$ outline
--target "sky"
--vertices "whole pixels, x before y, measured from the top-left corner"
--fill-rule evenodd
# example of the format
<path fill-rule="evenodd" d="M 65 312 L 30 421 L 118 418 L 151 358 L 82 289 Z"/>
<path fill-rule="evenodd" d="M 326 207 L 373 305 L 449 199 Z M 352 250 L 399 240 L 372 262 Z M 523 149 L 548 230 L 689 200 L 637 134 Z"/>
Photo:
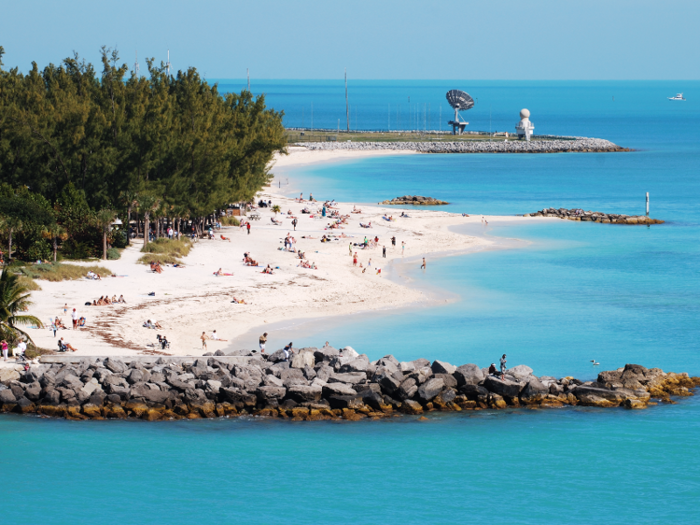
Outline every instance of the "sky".
<path fill-rule="evenodd" d="M 244 78 L 248 67 L 252 79 L 328 79 L 342 77 L 344 67 L 354 79 L 605 80 L 637 80 L 700 79 L 700 30 L 700 1 L 676 0 L 669 2 L 642 0 L 398 0 L 299 0 L 295 1 L 255 0 L 169 0 L 0 0 L 0 45 L 5 48 L 4 67 L 27 71 L 35 60 L 41 68 L 76 53 L 91 62 L 98 63 L 100 46 L 117 47 L 124 62 L 133 65 L 137 50 L 142 72 L 145 68 L 145 56 L 164 62 L 169 48 L 173 69 L 184 69 L 194 66 L 209 79 Z"/>

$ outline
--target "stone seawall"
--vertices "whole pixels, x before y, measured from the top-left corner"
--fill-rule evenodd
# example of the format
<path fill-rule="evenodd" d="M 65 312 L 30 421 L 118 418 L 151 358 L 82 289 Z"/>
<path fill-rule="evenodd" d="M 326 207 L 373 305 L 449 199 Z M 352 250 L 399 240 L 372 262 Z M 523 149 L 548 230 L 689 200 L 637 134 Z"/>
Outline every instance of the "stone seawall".
<path fill-rule="evenodd" d="M 77 419 L 136 418 L 151 420 L 252 415 L 300 420 L 384 418 L 400 414 L 420 414 L 430 411 L 457 411 L 522 407 L 537 408 L 577 405 L 604 407 L 646 408 L 651 400 L 673 402 L 670 396 L 689 396 L 700 383 L 700 378 L 632 365 L 599 374 L 596 381 L 581 381 L 573 378 L 535 377 L 531 368 L 521 365 L 511 368 L 503 379 L 473 364 L 454 366 L 446 362 L 423 359 L 402 363 L 389 355 L 372 362 L 349 347 L 340 350 L 327 347 L 295 350 L 290 361 L 284 361 L 282 350 L 264 357 L 254 353 L 239 352 L 233 356 L 178 357 L 138 357 L 127 363 L 117 358 L 51 358 L 26 370 L 0 369 L 0 411 Z"/>
<path fill-rule="evenodd" d="M 529 142 L 516 140 L 502 141 L 436 142 L 331 142 L 301 143 L 296 145 L 313 150 L 356 150 L 360 151 L 381 150 L 414 151 L 425 153 L 550 153 L 573 152 L 622 152 L 631 150 L 619 146 L 607 140 L 591 138 L 578 138 L 571 140 L 534 140 Z"/>
<path fill-rule="evenodd" d="M 631 216 L 619 214 L 612 214 L 601 212 L 584 211 L 580 209 L 569 209 L 559 208 L 561 209 L 548 208 L 537 212 L 523 215 L 525 217 L 552 217 L 569 220 L 587 222 L 594 222 L 610 224 L 642 225 L 659 224 L 663 224 L 665 221 L 658 219 L 654 219 L 644 215 L 635 216 Z"/>

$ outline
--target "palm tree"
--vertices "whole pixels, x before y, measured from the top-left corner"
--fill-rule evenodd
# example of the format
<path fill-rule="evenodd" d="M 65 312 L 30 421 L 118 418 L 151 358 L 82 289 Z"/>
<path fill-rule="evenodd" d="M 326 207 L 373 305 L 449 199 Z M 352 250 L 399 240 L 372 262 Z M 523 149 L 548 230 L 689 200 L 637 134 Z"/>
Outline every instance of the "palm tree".
<path fill-rule="evenodd" d="M 42 233 L 43 238 L 52 239 L 53 253 L 53 262 L 56 263 L 57 259 L 57 255 L 58 241 L 59 239 L 63 241 L 67 240 L 68 236 L 66 230 L 61 226 L 56 223 L 53 223 L 48 226 L 45 229 Z"/>
<path fill-rule="evenodd" d="M 275 215 L 280 212 L 281 212 L 281 207 L 278 205 L 276 204 L 271 207 L 273 208 L 271 208 Z"/>
<path fill-rule="evenodd" d="M 0 276 L 0 337 L 4 338 L 9 341 L 16 340 L 20 334 L 31 342 L 31 337 L 16 326 L 32 324 L 39 327 L 43 327 L 42 323 L 37 317 L 29 315 L 24 315 L 21 313 L 27 310 L 30 305 L 28 289 L 20 281 L 18 276 L 4 268 Z"/>
<path fill-rule="evenodd" d="M 115 219 L 117 214 L 114 210 L 110 209 L 101 209 L 97 214 L 97 221 L 102 230 L 103 238 L 103 260 L 107 260 L 107 237 L 111 229 L 111 226 Z"/>
<path fill-rule="evenodd" d="M 150 219 L 151 213 L 158 209 L 161 200 L 150 194 L 144 194 L 139 197 L 138 205 L 139 203 L 139 210 L 144 214 L 144 246 L 147 246 L 149 241 Z"/>

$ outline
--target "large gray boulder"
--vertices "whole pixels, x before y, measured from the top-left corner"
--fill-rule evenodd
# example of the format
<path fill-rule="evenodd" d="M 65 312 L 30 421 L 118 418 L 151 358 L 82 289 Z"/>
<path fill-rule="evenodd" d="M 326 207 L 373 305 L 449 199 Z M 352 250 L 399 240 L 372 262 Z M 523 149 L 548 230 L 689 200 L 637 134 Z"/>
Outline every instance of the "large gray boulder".
<path fill-rule="evenodd" d="M 105 367 L 109 370 L 114 373 L 122 373 L 126 372 L 128 368 L 123 361 L 110 357 L 108 357 L 103 363 Z"/>
<path fill-rule="evenodd" d="M 443 379 L 446 388 L 452 388 L 456 389 L 458 387 L 458 383 L 456 379 L 453 375 L 445 373 L 437 373 L 432 376 L 435 378 L 439 378 Z"/>
<path fill-rule="evenodd" d="M 546 398 L 550 391 L 550 389 L 535 377 L 532 377 L 520 394 L 520 399 L 523 404 L 528 405 L 541 403 Z"/>
<path fill-rule="evenodd" d="M 137 369 L 133 369 L 128 375 L 126 378 L 128 383 L 133 384 L 131 385 L 144 381 L 144 373 Z"/>
<path fill-rule="evenodd" d="M 314 350 L 314 355 L 316 363 L 324 362 L 329 363 L 334 359 L 339 357 L 340 351 L 334 348 L 329 346 Z"/>
<path fill-rule="evenodd" d="M 383 392 L 389 395 L 392 395 L 399 389 L 401 382 L 391 375 L 384 374 L 380 376 L 377 380 Z"/>
<path fill-rule="evenodd" d="M 15 404 L 16 402 L 16 398 L 13 393 L 11 389 L 6 389 L 1 391 L 0 392 L 0 405 L 7 404 Z"/>
<path fill-rule="evenodd" d="M 424 402 L 429 402 L 442 392 L 445 386 L 443 379 L 439 378 L 432 378 L 427 381 L 418 388 L 417 394 L 420 399 Z"/>
<path fill-rule="evenodd" d="M 287 389 L 287 396 L 297 402 L 303 403 L 304 402 L 317 402 L 321 399 L 323 391 L 322 386 L 315 386 L 293 385 Z"/>
<path fill-rule="evenodd" d="M 418 387 L 415 379 L 410 377 L 402 382 L 399 387 L 397 394 L 398 398 L 401 400 L 409 399 L 414 397 L 418 390 Z"/>
<path fill-rule="evenodd" d="M 479 367 L 474 364 L 466 364 L 457 368 L 453 374 L 457 381 L 459 387 L 469 384 L 470 385 L 476 385 L 484 380 L 484 375 Z"/>
<path fill-rule="evenodd" d="M 359 372 L 364 374 L 369 366 L 369 360 L 366 355 L 362 355 L 349 362 L 341 365 L 339 369 L 339 373 L 355 373 Z"/>
<path fill-rule="evenodd" d="M 296 353 L 292 359 L 290 366 L 291 368 L 304 369 L 305 367 L 309 367 L 313 368 L 315 365 L 315 360 L 314 353 L 310 351 L 300 351 Z"/>
<path fill-rule="evenodd" d="M 263 386 L 256 389 L 256 394 L 259 400 L 264 404 L 269 403 L 274 400 L 274 401 L 278 401 L 282 399 L 286 396 L 286 388 L 278 386 Z"/>
<path fill-rule="evenodd" d="M 488 376 L 484 382 L 484 387 L 489 390 L 489 391 L 504 397 L 509 397 L 513 398 L 518 396 L 521 390 L 526 385 L 507 380 L 502 380 L 493 376 Z"/>
<path fill-rule="evenodd" d="M 507 373 L 511 375 L 518 380 L 524 381 L 528 381 L 533 374 L 533 369 L 528 366 L 524 365 L 517 365 L 507 370 Z"/>
<path fill-rule="evenodd" d="M 35 380 L 35 382 L 28 384 L 25 390 L 25 396 L 32 401 L 38 401 L 41 395 L 42 388 L 39 382 Z"/>
<path fill-rule="evenodd" d="M 415 379 L 417 384 L 420 385 L 424 383 L 433 376 L 432 369 L 428 366 L 424 366 L 417 369 L 408 376 Z"/>
<path fill-rule="evenodd" d="M 355 409 L 363 407 L 363 398 L 359 396 L 355 395 L 333 395 L 328 398 L 328 401 L 332 409 Z"/>
<path fill-rule="evenodd" d="M 326 398 L 336 395 L 345 396 L 357 396 L 357 391 L 353 389 L 350 385 L 345 383 L 334 382 L 332 383 L 328 383 L 322 387 L 323 391 L 323 397 Z"/>
<path fill-rule="evenodd" d="M 443 361 L 435 360 L 432 364 L 431 368 L 434 374 L 452 374 L 456 371 L 457 367 L 449 363 Z"/>
<path fill-rule="evenodd" d="M 353 385 L 361 382 L 367 380 L 366 374 L 360 372 L 356 373 L 336 373 L 331 376 L 330 377 L 327 382 L 330 383 L 336 382 L 347 383 Z"/>

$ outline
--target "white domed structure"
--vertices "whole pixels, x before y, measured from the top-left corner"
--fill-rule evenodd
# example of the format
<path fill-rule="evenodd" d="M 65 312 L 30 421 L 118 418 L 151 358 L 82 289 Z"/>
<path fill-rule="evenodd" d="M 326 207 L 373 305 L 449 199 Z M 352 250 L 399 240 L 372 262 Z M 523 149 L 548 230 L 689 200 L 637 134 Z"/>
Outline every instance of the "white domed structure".
<path fill-rule="evenodd" d="M 516 126 L 516 131 L 518 135 L 519 139 L 525 138 L 529 143 L 530 138 L 534 131 L 534 124 L 531 123 L 529 119 L 530 115 L 530 111 L 524 108 L 520 112 L 520 116 L 521 120 Z"/>

